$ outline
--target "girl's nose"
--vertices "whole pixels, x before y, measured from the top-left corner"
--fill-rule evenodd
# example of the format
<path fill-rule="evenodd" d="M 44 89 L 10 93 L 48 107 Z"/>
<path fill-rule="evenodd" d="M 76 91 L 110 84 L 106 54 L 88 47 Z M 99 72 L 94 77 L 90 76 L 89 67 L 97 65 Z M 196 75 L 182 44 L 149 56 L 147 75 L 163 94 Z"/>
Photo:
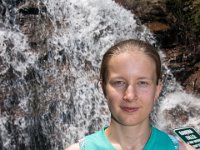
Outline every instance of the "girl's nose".
<path fill-rule="evenodd" d="M 122 98 L 126 101 L 132 101 L 137 100 L 137 93 L 135 87 L 131 85 L 129 85 L 125 91 L 124 94 L 124 98 Z"/>

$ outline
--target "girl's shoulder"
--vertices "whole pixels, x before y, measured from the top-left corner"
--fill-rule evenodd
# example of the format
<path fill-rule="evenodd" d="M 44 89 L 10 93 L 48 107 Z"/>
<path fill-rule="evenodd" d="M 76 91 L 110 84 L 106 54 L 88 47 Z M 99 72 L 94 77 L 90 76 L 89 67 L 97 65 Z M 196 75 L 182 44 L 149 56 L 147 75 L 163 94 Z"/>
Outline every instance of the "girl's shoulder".
<path fill-rule="evenodd" d="M 74 143 L 76 144 L 73 144 L 64 150 L 80 150 L 79 143 Z"/>

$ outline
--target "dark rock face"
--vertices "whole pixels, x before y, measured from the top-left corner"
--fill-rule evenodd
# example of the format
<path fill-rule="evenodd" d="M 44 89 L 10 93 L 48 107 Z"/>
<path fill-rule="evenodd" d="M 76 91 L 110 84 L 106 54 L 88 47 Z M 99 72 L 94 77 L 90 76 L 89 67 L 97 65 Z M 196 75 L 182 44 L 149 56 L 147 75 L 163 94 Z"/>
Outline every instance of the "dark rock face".
<path fill-rule="evenodd" d="M 47 51 L 46 42 L 46 41 L 53 31 L 54 30 L 53 27 L 52 23 L 47 13 L 46 7 L 40 2 L 39 5 L 35 2 L 28 1 L 22 5 L 19 6 L 16 18 L 16 24 L 19 24 L 20 28 L 21 31 L 27 36 L 29 40 L 29 44 L 33 51 L 35 51 L 43 53 Z"/>
<path fill-rule="evenodd" d="M 190 29 L 192 22 L 190 24 L 184 20 L 180 20 L 179 16 L 174 12 L 174 9 L 180 9 L 185 16 L 193 16 L 189 8 L 195 8 L 200 5 L 197 1 L 186 1 L 182 0 L 179 5 L 184 8 L 179 8 L 175 2 L 166 0 L 152 0 L 154 1 L 148 0 L 135 1 L 127 0 L 115 0 L 119 3 L 134 13 L 139 18 L 142 23 L 146 26 L 154 33 L 160 47 L 166 54 L 166 61 L 168 65 L 176 79 L 188 92 L 200 97 L 200 79 L 197 77 L 200 73 L 199 62 L 200 64 L 200 45 L 199 36 L 200 30 L 196 29 Z"/>
<path fill-rule="evenodd" d="M 200 49 L 195 49 L 194 47 L 188 46 L 176 46 L 175 48 L 171 49 L 167 49 L 166 52 L 167 53 L 166 60 L 168 64 L 169 67 L 171 68 L 172 72 L 176 78 L 177 81 L 181 83 L 181 84 L 188 92 L 193 94 L 199 97 L 200 95 L 199 91 L 200 89 L 199 81 L 198 76 L 200 73 L 199 62 L 200 64 Z"/>
<path fill-rule="evenodd" d="M 54 30 L 53 26 L 45 6 L 40 1 L 36 0 L 34 1 L 30 0 L 30 1 L 23 0 L 9 1 L 3 0 L 1 1 L 0 2 L 0 19 L 8 26 L 5 28 L 10 28 L 16 25 L 19 25 L 19 29 L 26 35 L 29 40 L 29 45 L 32 49 L 34 51 L 44 53 L 47 49 L 46 45 L 46 41 L 51 35 Z M 4 22 L 7 21 L 7 23 Z"/>

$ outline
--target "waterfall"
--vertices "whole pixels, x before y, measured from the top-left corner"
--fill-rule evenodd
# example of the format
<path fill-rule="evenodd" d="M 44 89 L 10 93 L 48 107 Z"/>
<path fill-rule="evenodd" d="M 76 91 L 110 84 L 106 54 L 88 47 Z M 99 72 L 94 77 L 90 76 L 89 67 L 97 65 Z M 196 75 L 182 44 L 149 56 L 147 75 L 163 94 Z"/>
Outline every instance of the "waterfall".
<path fill-rule="evenodd" d="M 102 1 L 100 0 L 44 0 L 12 0 L 14 1 L 0 0 L 0 7 L 0 96 L 0 149 L 5 150 L 60 150 L 86 135 L 98 130 L 109 122 L 109 112 L 99 84 L 99 68 L 102 56 L 107 49 L 116 42 L 122 39 L 136 38 L 147 41 L 155 45 L 157 44 L 154 37 L 150 31 L 142 25 L 137 18 L 131 13 L 111 0 Z M 162 108 L 157 112 L 158 116 L 157 125 L 166 130 L 183 124 L 179 122 L 173 122 L 176 118 L 176 111 L 175 106 L 178 106 L 181 114 L 181 110 L 188 115 L 187 125 L 193 125 L 199 132 L 200 120 L 198 119 L 200 103 L 198 99 L 184 92 L 173 76 L 168 68 L 164 65 L 165 76 L 164 77 L 164 88 L 158 105 Z M 160 52 L 161 56 L 164 57 L 164 53 Z M 175 109 L 175 114 L 170 110 Z"/>

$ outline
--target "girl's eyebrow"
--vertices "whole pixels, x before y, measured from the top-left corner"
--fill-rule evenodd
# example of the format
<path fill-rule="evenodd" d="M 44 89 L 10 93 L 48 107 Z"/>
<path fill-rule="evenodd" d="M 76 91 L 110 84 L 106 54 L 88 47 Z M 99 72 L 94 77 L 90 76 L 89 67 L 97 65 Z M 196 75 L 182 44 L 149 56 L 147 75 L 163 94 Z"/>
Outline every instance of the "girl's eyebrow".
<path fill-rule="evenodd" d="M 139 80 L 143 80 L 154 81 L 154 79 L 152 78 L 144 77 L 140 77 L 136 79 Z M 123 80 L 127 80 L 125 78 L 120 76 L 116 76 L 116 77 L 109 78 L 112 80 L 118 80 L 116 79 Z"/>
<path fill-rule="evenodd" d="M 143 79 L 148 80 L 152 80 L 152 78 L 146 77 L 140 77 L 137 79 Z"/>
<path fill-rule="evenodd" d="M 111 77 L 113 78 L 109 78 L 112 80 L 126 80 L 122 77 Z"/>
<path fill-rule="evenodd" d="M 139 78 L 138 79 L 138 80 L 142 80 L 154 82 L 155 79 L 146 77 L 141 77 Z"/>

